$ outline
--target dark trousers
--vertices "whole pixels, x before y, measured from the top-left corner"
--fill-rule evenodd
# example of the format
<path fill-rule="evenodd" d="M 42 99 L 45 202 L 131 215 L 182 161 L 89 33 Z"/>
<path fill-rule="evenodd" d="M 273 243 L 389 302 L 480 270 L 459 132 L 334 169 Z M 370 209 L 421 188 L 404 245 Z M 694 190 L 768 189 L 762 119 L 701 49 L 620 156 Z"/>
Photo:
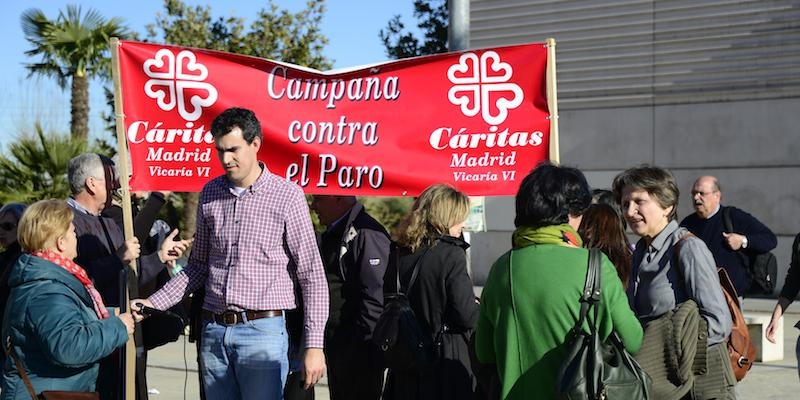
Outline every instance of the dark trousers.
<path fill-rule="evenodd" d="M 123 353 L 118 349 L 100 361 L 97 385 L 96 389 L 100 394 L 101 400 L 115 400 L 123 398 L 125 369 L 124 368 L 124 360 L 120 358 Z M 146 352 L 141 356 L 136 358 L 135 380 L 135 390 L 136 400 L 148 400 L 148 391 L 146 379 Z"/>
<path fill-rule="evenodd" d="M 339 340 L 331 340 L 325 350 L 326 355 L 328 379 L 331 400 L 378 400 L 381 396 L 383 385 L 384 371 L 378 348 L 371 342 L 352 337 Z"/>

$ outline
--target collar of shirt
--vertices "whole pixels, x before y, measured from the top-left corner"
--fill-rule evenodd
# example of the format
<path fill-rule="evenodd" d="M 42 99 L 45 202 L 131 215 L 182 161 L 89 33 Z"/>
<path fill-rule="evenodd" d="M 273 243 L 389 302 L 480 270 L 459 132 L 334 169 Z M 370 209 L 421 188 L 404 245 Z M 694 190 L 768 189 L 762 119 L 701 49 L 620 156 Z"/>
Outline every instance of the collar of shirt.
<path fill-rule="evenodd" d="M 268 183 L 268 176 L 270 175 L 270 171 L 264 163 L 259 161 L 258 165 L 260 166 L 261 172 L 257 180 L 243 191 L 241 191 L 226 177 L 225 181 L 231 194 L 239 198 L 249 192 L 253 193 L 265 188 Z"/>
<path fill-rule="evenodd" d="M 716 215 L 721 209 L 721 204 L 718 204 L 716 208 L 706 219 L 710 219 Z"/>
<path fill-rule="evenodd" d="M 646 249 L 645 257 L 649 260 L 652 255 L 657 253 L 661 251 L 667 241 L 675 230 L 679 228 L 677 221 L 671 220 L 667 225 L 654 239 Z"/>
<path fill-rule="evenodd" d="M 71 197 L 67 199 L 67 204 L 73 208 L 85 214 L 95 216 L 99 216 L 94 214 L 89 211 L 75 200 L 75 199 Z"/>

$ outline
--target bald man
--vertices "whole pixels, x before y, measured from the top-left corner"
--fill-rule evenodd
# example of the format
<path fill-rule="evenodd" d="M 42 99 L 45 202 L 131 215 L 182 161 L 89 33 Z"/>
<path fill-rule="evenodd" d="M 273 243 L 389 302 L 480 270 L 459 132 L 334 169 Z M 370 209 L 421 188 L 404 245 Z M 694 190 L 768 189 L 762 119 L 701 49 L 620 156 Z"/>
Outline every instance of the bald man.
<path fill-rule="evenodd" d="M 718 266 L 725 268 L 734 284 L 739 296 L 745 296 L 750 285 L 750 279 L 748 275 L 747 268 L 750 259 L 757 254 L 768 252 L 775 248 L 777 244 L 777 238 L 769 228 L 747 212 L 731 206 L 721 206 L 722 193 L 718 180 L 712 176 L 701 176 L 695 181 L 691 194 L 695 213 L 684 218 L 681 224 L 706 243 L 713 255 Z M 726 232 L 722 211 L 728 207 L 732 224 L 732 232 Z"/>

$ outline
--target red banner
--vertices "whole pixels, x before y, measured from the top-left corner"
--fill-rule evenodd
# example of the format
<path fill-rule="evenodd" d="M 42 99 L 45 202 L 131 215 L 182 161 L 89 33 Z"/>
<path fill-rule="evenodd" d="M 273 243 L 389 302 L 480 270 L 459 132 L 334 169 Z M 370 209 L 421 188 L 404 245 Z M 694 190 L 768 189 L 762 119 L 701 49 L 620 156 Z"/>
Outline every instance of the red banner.
<path fill-rule="evenodd" d="M 395 195 L 416 195 L 431 183 L 448 182 L 469 195 L 514 195 L 522 178 L 539 162 L 548 158 L 550 124 L 545 81 L 547 50 L 543 43 L 467 51 L 415 58 L 340 71 L 321 72 L 285 63 L 217 51 L 126 41 L 120 41 L 118 56 L 125 130 L 132 162 L 131 190 L 199 191 L 206 181 L 223 173 L 209 131 L 213 118 L 225 109 L 236 106 L 254 110 L 262 125 L 264 137 L 259 157 L 272 172 L 298 183 L 308 194 Z"/>

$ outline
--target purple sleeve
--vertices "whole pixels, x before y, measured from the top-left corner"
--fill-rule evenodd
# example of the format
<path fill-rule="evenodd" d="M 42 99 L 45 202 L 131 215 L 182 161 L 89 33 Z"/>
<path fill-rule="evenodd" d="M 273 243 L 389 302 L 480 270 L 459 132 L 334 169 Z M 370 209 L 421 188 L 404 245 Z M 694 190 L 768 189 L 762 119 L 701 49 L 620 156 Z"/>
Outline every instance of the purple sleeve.
<path fill-rule="evenodd" d="M 329 293 L 323 266 L 317 245 L 307 203 L 301 190 L 297 186 L 297 190 L 292 191 L 294 206 L 288 207 L 285 222 L 286 238 L 287 246 L 295 268 L 298 282 L 303 296 L 304 312 L 305 348 L 323 348 L 325 326 L 327 322 L 329 309 Z"/>
<path fill-rule="evenodd" d="M 203 200 L 202 197 L 198 207 L 196 222 L 197 220 L 197 226 L 189 260 L 187 266 L 179 273 L 171 279 L 160 289 L 155 293 L 149 297 L 155 308 L 165 310 L 181 301 L 186 295 L 195 291 L 204 284 L 207 276 L 208 266 L 208 257 L 210 234 L 209 228 L 204 222 Z"/>

